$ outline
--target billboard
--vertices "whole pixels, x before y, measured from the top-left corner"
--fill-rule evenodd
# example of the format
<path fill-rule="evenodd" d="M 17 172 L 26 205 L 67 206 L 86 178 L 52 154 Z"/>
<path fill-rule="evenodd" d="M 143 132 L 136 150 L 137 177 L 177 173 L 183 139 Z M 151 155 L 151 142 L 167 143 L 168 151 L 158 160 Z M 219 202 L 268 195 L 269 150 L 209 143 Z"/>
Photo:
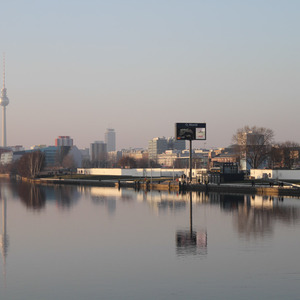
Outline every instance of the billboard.
<path fill-rule="evenodd" d="M 206 123 L 176 123 L 175 127 L 175 131 L 176 139 L 179 140 L 206 140 Z"/>

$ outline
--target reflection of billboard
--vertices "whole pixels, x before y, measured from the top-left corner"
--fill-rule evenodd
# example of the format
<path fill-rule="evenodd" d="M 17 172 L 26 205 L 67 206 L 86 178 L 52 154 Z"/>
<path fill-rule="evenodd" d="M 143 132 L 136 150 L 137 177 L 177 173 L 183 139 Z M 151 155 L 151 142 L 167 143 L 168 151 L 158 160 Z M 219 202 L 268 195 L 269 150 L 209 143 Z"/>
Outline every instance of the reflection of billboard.
<path fill-rule="evenodd" d="M 206 140 L 206 123 L 176 123 L 175 131 L 176 139 L 179 140 Z"/>
<path fill-rule="evenodd" d="M 205 231 L 198 231 L 200 232 L 192 231 L 188 231 L 182 230 L 184 231 L 177 231 L 176 234 L 176 238 L 177 254 L 181 255 L 190 254 L 197 254 L 206 255 L 207 253 L 207 232 Z"/>

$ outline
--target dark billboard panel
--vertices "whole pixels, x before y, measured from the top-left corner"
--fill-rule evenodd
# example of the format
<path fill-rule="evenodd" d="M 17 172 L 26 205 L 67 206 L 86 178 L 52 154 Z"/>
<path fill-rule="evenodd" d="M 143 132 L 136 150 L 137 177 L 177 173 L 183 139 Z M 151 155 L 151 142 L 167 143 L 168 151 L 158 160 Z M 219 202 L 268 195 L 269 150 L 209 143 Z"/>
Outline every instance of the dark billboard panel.
<path fill-rule="evenodd" d="M 175 127 L 175 131 L 176 139 L 179 140 L 206 140 L 206 123 L 176 123 Z"/>

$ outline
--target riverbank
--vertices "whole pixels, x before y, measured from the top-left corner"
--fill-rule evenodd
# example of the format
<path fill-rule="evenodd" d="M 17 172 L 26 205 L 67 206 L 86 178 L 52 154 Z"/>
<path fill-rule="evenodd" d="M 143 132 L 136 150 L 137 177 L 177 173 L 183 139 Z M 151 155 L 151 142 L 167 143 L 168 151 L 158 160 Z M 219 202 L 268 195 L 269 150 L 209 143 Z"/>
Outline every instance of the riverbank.
<path fill-rule="evenodd" d="M 37 184 L 74 185 L 106 187 L 127 188 L 132 188 L 138 190 L 150 190 L 173 191 L 181 192 L 182 191 L 201 191 L 225 193 L 232 193 L 255 194 L 261 195 L 284 196 L 295 196 L 300 197 L 300 189 L 298 186 L 286 185 L 269 186 L 263 183 L 257 184 L 253 184 L 248 182 L 242 183 L 211 184 L 179 184 L 179 182 L 170 180 L 160 180 L 151 183 L 149 180 L 140 180 L 136 179 L 132 180 L 124 179 L 115 179 L 95 180 L 91 179 L 87 180 L 82 179 L 48 178 L 40 178 L 42 179 L 26 180 Z"/>

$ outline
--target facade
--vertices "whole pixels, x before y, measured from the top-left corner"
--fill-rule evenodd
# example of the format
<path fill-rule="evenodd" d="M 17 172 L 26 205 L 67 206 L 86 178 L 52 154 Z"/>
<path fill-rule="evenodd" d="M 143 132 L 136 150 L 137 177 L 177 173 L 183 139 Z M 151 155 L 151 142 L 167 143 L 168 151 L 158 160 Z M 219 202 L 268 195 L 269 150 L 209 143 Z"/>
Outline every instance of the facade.
<path fill-rule="evenodd" d="M 75 169 L 76 168 L 80 168 L 82 167 L 82 163 L 83 157 L 81 151 L 75 146 L 74 146 L 69 150 L 68 155 L 69 156 L 73 159 Z"/>
<path fill-rule="evenodd" d="M 168 148 L 168 146 L 167 139 L 165 138 L 155 137 L 157 138 L 154 138 L 148 142 L 148 156 L 150 160 L 157 161 L 157 158 L 158 154 L 161 154 L 165 152 Z"/>
<path fill-rule="evenodd" d="M 184 140 L 177 140 L 173 137 L 166 138 L 164 137 L 157 137 L 155 138 L 154 138 L 148 142 L 148 155 L 149 159 L 158 162 L 158 155 L 162 154 L 167 150 L 177 150 L 181 152 L 182 151 L 186 149 L 186 145 Z"/>
<path fill-rule="evenodd" d="M 90 149 L 88 148 L 84 148 L 86 149 L 80 149 L 81 154 L 82 156 L 82 160 L 90 160 Z"/>
<path fill-rule="evenodd" d="M 112 151 L 116 151 L 116 134 L 114 130 L 115 129 L 112 129 L 108 128 L 105 133 L 105 142 L 107 145 L 107 150 L 108 152 Z"/>
<path fill-rule="evenodd" d="M 59 147 L 62 146 L 68 146 L 72 147 L 73 145 L 73 139 L 68 136 L 59 136 L 59 137 L 55 139 L 55 146 Z"/>
<path fill-rule="evenodd" d="M 45 156 L 45 167 L 51 167 L 55 166 L 57 158 L 57 152 L 58 148 L 55 146 L 48 146 L 43 148 L 37 149 L 35 150 L 40 150 Z"/>
<path fill-rule="evenodd" d="M 114 168 L 78 168 L 77 171 L 78 174 L 99 175 L 122 176 L 130 176 L 147 178 L 156 177 L 172 177 L 170 176 L 178 177 L 182 176 L 185 172 L 186 171 L 182 169 L 178 169 L 154 168 L 155 169 L 147 168 L 136 168 L 132 169 Z"/>
<path fill-rule="evenodd" d="M 174 166 L 174 162 L 176 161 L 180 154 L 180 151 L 176 150 L 166 150 L 164 153 L 160 154 L 157 155 L 157 163 L 161 165 L 161 166 L 168 167 L 172 167 Z"/>
<path fill-rule="evenodd" d="M 186 144 L 185 140 L 177 140 L 173 137 L 169 137 L 167 140 L 167 144 L 168 150 L 178 150 L 182 151 L 186 149 Z"/>
<path fill-rule="evenodd" d="M 93 143 L 91 143 L 90 148 L 90 155 L 91 161 L 102 161 L 106 159 L 107 157 L 107 144 L 102 141 L 96 141 Z"/>
<path fill-rule="evenodd" d="M 129 157 L 133 158 L 137 160 L 144 159 L 148 159 L 148 151 L 143 149 L 137 148 L 133 149 L 122 149 L 122 157 L 126 156 Z"/>
<path fill-rule="evenodd" d="M 284 170 L 280 169 L 276 170 L 270 169 L 252 169 L 251 168 L 250 173 L 251 178 L 258 179 L 262 179 L 281 180 L 293 181 L 299 182 L 300 178 L 300 170 Z"/>
<path fill-rule="evenodd" d="M 4 165 L 12 163 L 19 159 L 24 153 L 25 155 L 25 151 L 8 151 L 10 152 L 5 152 L 1 154 L 1 164 Z"/>
<path fill-rule="evenodd" d="M 209 159 L 210 167 L 222 167 L 224 163 L 225 164 L 232 163 L 237 163 L 237 156 L 233 148 L 231 147 L 227 147 L 229 148 L 220 148 L 216 150 L 213 150 L 209 152 Z"/>

